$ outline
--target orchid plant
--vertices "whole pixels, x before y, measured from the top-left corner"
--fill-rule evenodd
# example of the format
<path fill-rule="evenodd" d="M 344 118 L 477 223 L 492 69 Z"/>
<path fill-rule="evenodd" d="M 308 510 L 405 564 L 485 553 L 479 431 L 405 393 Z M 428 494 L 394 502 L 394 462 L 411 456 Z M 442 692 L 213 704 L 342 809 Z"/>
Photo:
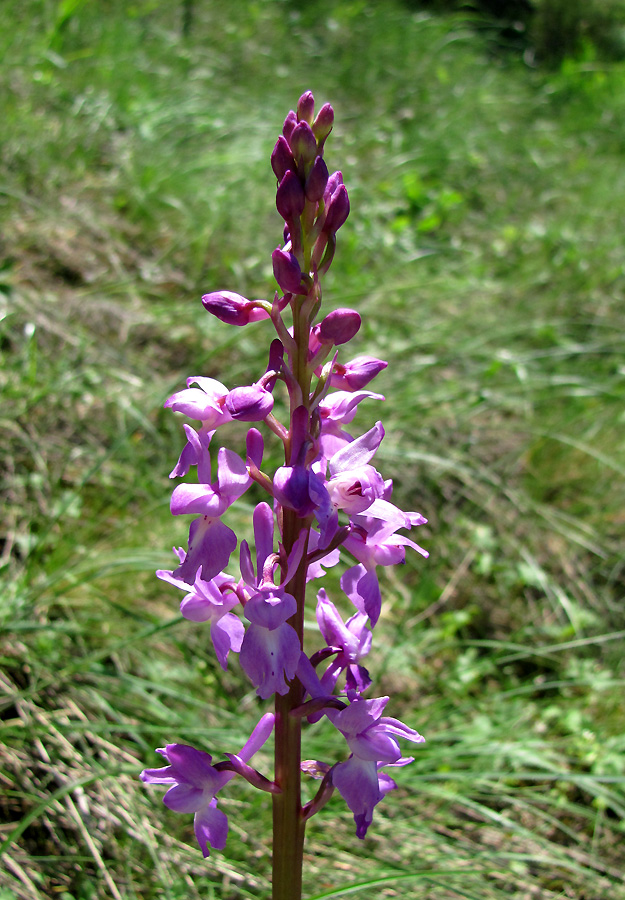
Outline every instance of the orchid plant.
<path fill-rule="evenodd" d="M 336 788 L 353 814 L 358 838 L 365 838 L 376 805 L 396 784 L 383 768 L 405 766 L 414 758 L 402 756 L 398 739 L 419 743 L 425 739 L 409 726 L 384 714 L 389 697 L 365 698 L 372 681 L 362 662 L 369 652 L 382 604 L 377 568 L 404 562 L 406 547 L 428 554 L 403 532 L 426 522 L 420 513 L 402 511 L 391 502 L 392 486 L 371 463 L 385 434 L 381 421 L 356 438 L 346 430 L 363 400 L 384 400 L 383 396 L 365 389 L 388 363 L 365 355 L 341 364 L 336 348 L 352 340 L 362 323 L 358 312 L 341 307 L 320 318 L 321 280 L 333 262 L 337 233 L 350 213 L 348 194 L 340 171 L 329 174 L 323 151 L 334 122 L 333 108 L 327 103 L 316 114 L 313 94 L 307 91 L 288 115 L 270 158 L 277 181 L 276 206 L 285 223 L 283 245 L 272 252 L 273 272 L 279 288 L 272 301 L 247 298 L 225 290 L 201 298 L 206 311 L 234 327 L 269 319 L 278 336 L 270 344 L 267 369 L 254 384 L 230 389 L 212 377 L 194 376 L 164 406 L 201 423 L 198 429 L 185 424 L 186 443 L 170 477 L 183 479 L 172 492 L 171 514 L 192 516 L 187 550 L 175 549 L 176 567 L 156 575 L 184 592 L 181 615 L 196 623 L 210 623 L 210 634 L 220 666 L 225 670 L 233 653 L 261 699 L 275 698 L 275 710 L 264 714 L 241 750 L 216 763 L 206 751 L 176 742 L 158 750 L 168 765 L 142 772 L 143 782 L 168 786 L 163 803 L 173 811 L 194 815 L 195 834 L 203 855 L 226 846 L 227 816 L 217 806 L 217 795 L 235 775 L 273 796 L 273 900 L 298 900 L 301 896 L 305 823 L 323 807 Z M 323 588 L 316 591 L 316 618 L 320 633 L 319 647 L 310 656 L 304 649 L 303 636 L 307 583 L 322 578 L 327 568 L 338 564 L 343 550 L 352 558 L 339 583 L 353 613 L 345 620 Z M 346 739 L 346 757 L 339 762 L 301 761 L 302 721 L 314 722 L 324 718 Z M 253 510 L 254 554 L 246 540 L 240 541 L 238 571 L 228 574 L 238 537 L 223 520 L 228 508 L 256 482 L 267 495 Z M 220 447 L 214 472 L 210 453 L 217 428 L 233 420 L 252 424 L 247 433 L 245 460 L 232 450 Z M 264 441 L 259 424 L 284 445 L 284 464 L 271 474 L 263 470 Z M 275 750 L 274 778 L 265 777 L 249 763 L 273 733 Z M 321 782 L 312 801 L 301 803 L 301 772 Z M 288 423 L 274 415 L 274 393 L 278 385 L 288 398 Z M 186 480 L 194 466 L 198 480 Z"/>

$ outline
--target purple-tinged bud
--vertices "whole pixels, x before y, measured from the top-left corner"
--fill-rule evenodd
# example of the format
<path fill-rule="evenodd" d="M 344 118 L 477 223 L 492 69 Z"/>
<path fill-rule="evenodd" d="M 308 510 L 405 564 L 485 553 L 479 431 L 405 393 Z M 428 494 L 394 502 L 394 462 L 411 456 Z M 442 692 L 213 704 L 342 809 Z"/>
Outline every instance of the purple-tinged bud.
<path fill-rule="evenodd" d="M 297 106 L 297 115 L 298 121 L 304 121 L 311 125 L 313 121 L 314 113 L 314 97 L 311 91 L 307 91 L 299 98 Z"/>
<path fill-rule="evenodd" d="M 223 291 L 210 293 L 202 297 L 202 302 L 206 310 L 225 323 L 239 326 L 269 318 L 269 313 L 261 307 L 255 305 L 255 302 L 249 300 L 234 292 Z"/>
<path fill-rule="evenodd" d="M 347 342 L 353 338 L 359 330 L 361 323 L 361 317 L 356 311 L 346 308 L 340 308 L 329 313 L 314 329 L 317 339 L 323 344 L 341 345 Z"/>
<path fill-rule="evenodd" d="M 312 125 L 313 133 L 322 146 L 332 129 L 334 121 L 334 112 L 332 107 L 329 103 L 325 103 L 319 111 Z"/>
<path fill-rule="evenodd" d="M 281 135 L 278 139 L 271 155 L 271 162 L 272 168 L 278 180 L 281 181 L 286 173 L 290 169 L 294 169 L 295 165 L 294 159 L 289 146 L 288 142 L 285 137 Z"/>
<path fill-rule="evenodd" d="M 276 197 L 276 205 L 279 213 L 288 223 L 299 218 L 304 210 L 306 198 L 303 187 L 299 178 L 293 170 L 289 169 L 284 176 L 278 187 Z"/>
<path fill-rule="evenodd" d="M 306 181 L 305 188 L 306 198 L 312 202 L 318 202 L 324 195 L 329 175 L 326 163 L 321 156 L 317 156 L 314 162 Z"/>
<path fill-rule="evenodd" d="M 259 385 L 251 385 L 236 388 L 230 391 L 226 397 L 225 405 L 233 419 L 246 422 L 262 421 L 272 410 L 274 402 L 272 394 Z"/>
<path fill-rule="evenodd" d="M 282 366 L 284 357 L 284 347 L 281 341 L 277 338 L 271 342 L 270 348 L 267 371 L 279 372 Z"/>
<path fill-rule="evenodd" d="M 297 124 L 297 115 L 292 109 L 288 114 L 284 122 L 283 127 L 283 135 L 290 144 L 290 138 L 292 133 L 294 129 Z"/>
<path fill-rule="evenodd" d="M 299 122 L 295 127 L 290 135 L 289 142 L 292 152 L 298 166 L 305 168 L 313 162 L 317 154 L 317 143 L 313 133 L 307 122 Z"/>
<path fill-rule="evenodd" d="M 302 284 L 302 275 L 300 266 L 294 254 L 284 251 L 280 248 L 276 248 L 272 255 L 272 259 L 274 276 L 279 285 L 284 292 L 299 294 L 307 294 L 307 287 Z"/>
<path fill-rule="evenodd" d="M 328 233 L 335 233 L 344 223 L 349 215 L 350 207 L 347 190 L 344 184 L 340 184 L 334 192 L 326 209 L 326 216 L 323 226 L 323 230 Z"/>
<path fill-rule="evenodd" d="M 345 391 L 360 391 L 389 364 L 385 361 L 369 356 L 358 356 L 344 365 L 336 363 L 330 378 L 330 386 Z M 321 366 L 315 373 L 320 374 Z"/>
<path fill-rule="evenodd" d="M 343 184 L 343 179 L 341 171 L 336 171 L 329 176 L 326 188 L 324 194 L 324 203 L 327 205 L 338 187 Z"/>
<path fill-rule="evenodd" d="M 309 484 L 309 472 L 302 464 L 293 466 L 284 466 L 277 469 L 273 477 L 274 493 L 277 500 L 282 505 L 295 510 L 300 517 L 305 517 L 313 512 L 315 508 L 315 501 L 310 497 Z"/>

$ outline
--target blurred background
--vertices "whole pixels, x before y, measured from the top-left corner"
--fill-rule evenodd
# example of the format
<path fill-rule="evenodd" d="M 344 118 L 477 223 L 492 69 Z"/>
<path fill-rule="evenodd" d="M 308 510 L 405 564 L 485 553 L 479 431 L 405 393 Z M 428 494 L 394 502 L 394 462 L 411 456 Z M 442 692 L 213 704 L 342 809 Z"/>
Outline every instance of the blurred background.
<path fill-rule="evenodd" d="M 186 543 L 188 522 L 169 517 L 170 472 L 183 444 L 181 421 L 161 406 L 189 375 L 211 375 L 233 388 L 264 372 L 271 327 L 265 323 L 233 330 L 206 315 L 200 294 L 224 288 L 252 297 L 273 296 L 270 254 L 282 237 L 269 156 L 286 114 L 306 89 L 335 107 L 336 126 L 325 148 L 329 170 L 342 169 L 352 206 L 324 290 L 325 307 L 350 306 L 362 312 L 363 326 L 351 349 L 390 361 L 373 386 L 387 401 L 362 405 L 352 431 L 358 435 L 382 417 L 387 435 L 377 458 L 383 475 L 393 478 L 398 505 L 429 517 L 416 537 L 431 553 L 383 574 L 385 606 L 368 662 L 377 694 L 393 694 L 389 710 L 428 738 L 377 812 L 365 843 L 356 841 L 352 816 L 338 796 L 309 824 L 305 879 L 306 897 L 530 898 L 623 899 L 625 790 L 623 559 L 625 444 L 624 424 L 625 2 L 619 0 L 487 0 L 468 2 L 333 0 L 4 0 L 0 6 L 0 303 L 1 599 L 0 900 L 236 900 L 269 896 L 271 802 L 237 781 L 220 803 L 231 819 L 228 846 L 205 863 L 194 844 L 191 817 L 170 814 L 137 776 L 166 742 L 191 742 L 217 755 L 237 750 L 264 708 L 236 666 L 220 671 L 206 629 L 181 620 L 178 593 L 155 579 L 154 569 L 172 565 L 171 546 Z M 310 729 L 305 754 L 338 760 L 343 748 L 321 724 Z M 230 511 L 229 524 L 246 536 L 256 497 L 250 492 Z M 329 572 L 324 586 L 338 603 L 338 572 Z M 219 435 L 240 451 L 244 430 Z M 261 753 L 258 766 L 269 774 L 272 760 Z"/>

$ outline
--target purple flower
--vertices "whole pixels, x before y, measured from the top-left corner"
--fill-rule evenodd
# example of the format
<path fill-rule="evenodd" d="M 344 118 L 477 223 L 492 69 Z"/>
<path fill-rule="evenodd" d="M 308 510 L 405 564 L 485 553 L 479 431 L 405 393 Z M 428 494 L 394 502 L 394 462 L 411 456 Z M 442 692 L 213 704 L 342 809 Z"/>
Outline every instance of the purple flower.
<path fill-rule="evenodd" d="M 194 813 L 194 831 L 205 859 L 210 855 L 209 847 L 222 850 L 226 843 L 228 828 L 227 817 L 217 806 L 216 794 L 236 773 L 232 771 L 220 771 L 213 767 L 211 755 L 188 745 L 173 743 L 157 750 L 166 760 L 168 765 L 162 768 L 146 769 L 141 773 L 141 780 L 148 784 L 171 785 L 163 797 L 164 804 L 175 812 Z M 262 717 L 237 757 L 247 763 L 264 744 L 272 733 L 275 717 L 269 713 Z"/>
<path fill-rule="evenodd" d="M 354 441 L 353 437 L 342 429 L 341 425 L 351 422 L 356 414 L 358 404 L 366 398 L 385 400 L 383 395 L 365 391 L 354 392 L 338 391 L 324 398 L 318 406 L 321 423 L 320 445 L 322 457 L 328 459 L 341 449 L 348 443 Z"/>
<path fill-rule="evenodd" d="M 173 572 L 159 569 L 156 573 L 159 578 L 187 592 L 181 603 L 180 609 L 183 616 L 193 622 L 210 622 L 210 633 L 217 658 L 222 669 L 226 670 L 229 651 L 239 652 L 244 634 L 244 624 L 231 611 L 240 602 L 236 592 L 236 586 L 232 578 L 222 573 L 218 574 L 210 581 L 203 581 L 198 570 L 192 590 L 186 582 L 174 576 Z"/>
<path fill-rule="evenodd" d="M 319 523 L 324 545 L 330 540 L 338 524 L 338 510 L 341 509 L 352 515 L 366 511 L 384 492 L 384 481 L 376 469 L 368 464 L 380 445 L 385 431 L 379 421 L 374 427 L 354 441 L 347 443 L 331 457 L 328 463 L 329 479 L 323 484 L 319 476 L 312 492 L 317 505 L 315 515 Z"/>
<path fill-rule="evenodd" d="M 278 587 L 266 585 L 262 587 L 245 605 L 245 615 L 252 624 L 245 633 L 239 657 L 241 666 L 257 689 L 257 694 L 265 700 L 275 693 L 282 695 L 288 693 L 290 680 L 294 677 L 301 652 L 299 639 L 294 629 L 285 621 L 297 611 L 297 603 L 294 597 Z"/>
<path fill-rule="evenodd" d="M 283 694 L 288 691 L 288 682 L 294 677 L 301 651 L 299 639 L 294 629 L 285 621 L 297 611 L 297 601 L 284 587 L 273 584 L 273 570 L 278 558 L 272 555 L 273 543 L 273 512 L 267 503 L 261 503 L 256 507 L 253 518 L 256 549 L 256 573 L 252 565 L 251 556 L 247 542 L 243 541 L 241 547 L 241 573 L 247 588 L 252 593 L 245 606 L 244 615 L 251 623 L 244 637 L 239 658 L 242 667 L 256 688 L 259 697 L 266 699 L 275 693 Z M 296 543 L 287 561 L 287 570 L 284 580 L 285 586 L 291 580 L 299 564 L 304 544 L 303 540 Z"/>
<path fill-rule="evenodd" d="M 366 626 L 368 615 L 358 612 L 344 623 L 334 604 L 328 599 L 325 590 L 321 589 L 317 595 L 317 606 L 316 617 L 321 632 L 329 647 L 337 654 L 321 678 L 321 685 L 326 693 L 330 694 L 341 672 L 346 670 L 346 688 L 362 693 L 372 683 L 367 670 L 359 664 L 361 658 L 368 654 L 371 648 L 372 634 Z"/>
<path fill-rule="evenodd" d="M 193 376 L 187 379 L 187 389 L 175 393 L 165 401 L 164 407 L 184 414 L 191 418 L 202 421 L 205 430 L 213 430 L 231 418 L 224 408 L 225 398 L 229 390 L 221 383 L 211 378 L 199 376 Z M 190 386 L 194 384 L 199 386 L 195 388 Z"/>
<path fill-rule="evenodd" d="M 372 820 L 374 806 L 394 784 L 391 780 L 380 782 L 378 767 L 385 765 L 406 765 L 414 758 L 402 758 L 397 737 L 401 737 L 420 744 L 426 739 L 397 719 L 381 716 L 389 697 L 366 700 L 349 691 L 350 706 L 342 710 L 327 710 L 327 716 L 346 739 L 352 753 L 349 759 L 335 766 L 332 775 L 332 781 L 354 814 L 358 837 L 363 839 Z"/>
<path fill-rule="evenodd" d="M 246 465 L 235 452 L 220 447 L 218 458 L 218 475 L 216 483 L 181 484 L 176 487 L 172 495 L 170 507 L 173 515 L 199 513 L 203 517 L 193 521 L 190 526 L 188 551 L 180 566 L 172 574 L 190 585 L 194 583 L 197 571 L 201 567 L 203 581 L 209 581 L 226 567 L 237 543 L 236 534 L 220 520 L 227 508 L 245 492 L 251 483 Z"/>

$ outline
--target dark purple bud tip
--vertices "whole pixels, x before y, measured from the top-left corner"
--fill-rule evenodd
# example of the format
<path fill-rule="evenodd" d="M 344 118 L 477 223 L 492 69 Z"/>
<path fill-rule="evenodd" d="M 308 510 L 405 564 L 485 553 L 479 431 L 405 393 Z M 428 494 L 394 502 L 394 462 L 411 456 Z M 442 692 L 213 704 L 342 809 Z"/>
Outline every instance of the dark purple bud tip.
<path fill-rule="evenodd" d="M 228 324 L 242 326 L 254 321 L 258 321 L 269 317 L 267 312 L 242 296 L 233 292 L 223 291 L 206 294 L 202 298 L 202 302 L 207 311 L 214 315 L 220 320 Z"/>
<path fill-rule="evenodd" d="M 278 187 L 276 197 L 276 204 L 278 211 L 285 221 L 289 222 L 300 217 L 304 209 L 306 200 L 303 186 L 299 178 L 294 171 L 289 169 L 284 176 Z"/>
<path fill-rule="evenodd" d="M 271 162 L 272 168 L 278 180 L 281 181 L 286 173 L 290 169 L 294 169 L 295 165 L 294 159 L 287 141 L 285 137 L 281 135 L 278 139 L 271 155 Z"/>
<path fill-rule="evenodd" d="M 346 308 L 340 308 L 327 315 L 317 327 L 316 331 L 316 335 L 321 343 L 339 345 L 346 343 L 354 337 L 360 328 L 361 318 L 357 311 Z"/>
<path fill-rule="evenodd" d="M 341 171 L 335 171 L 329 176 L 324 194 L 324 201 L 327 206 L 332 196 L 341 184 L 343 184 L 343 179 Z"/>
<path fill-rule="evenodd" d="M 299 99 L 297 106 L 297 113 L 298 121 L 304 121 L 311 125 L 312 125 L 314 114 L 314 97 L 311 91 L 306 91 Z"/>
<path fill-rule="evenodd" d="M 344 184 L 340 184 L 334 192 L 327 207 L 326 216 L 323 227 L 324 231 L 331 233 L 335 233 L 344 223 L 349 215 L 350 207 L 347 190 Z"/>
<path fill-rule="evenodd" d="M 334 112 L 332 106 L 328 103 L 323 105 L 312 124 L 312 130 L 317 140 L 321 143 L 323 143 L 331 131 L 334 123 Z"/>
<path fill-rule="evenodd" d="M 290 142 L 290 138 L 294 128 L 297 124 L 297 116 L 295 111 L 291 110 L 287 115 L 283 125 L 283 135 L 288 142 Z"/>
<path fill-rule="evenodd" d="M 312 164 L 317 154 L 317 142 L 311 129 L 307 122 L 302 121 L 297 124 L 293 130 L 289 139 L 289 143 L 297 165 L 304 168 L 308 165 Z"/>
<path fill-rule="evenodd" d="M 259 385 L 251 385 L 233 389 L 226 397 L 225 404 L 228 411 L 233 419 L 246 422 L 261 421 L 272 411 L 274 400 L 272 394 Z"/>
<path fill-rule="evenodd" d="M 296 294 L 307 294 L 307 287 L 302 284 L 302 273 L 297 259 L 294 255 L 279 248 L 275 249 L 272 255 L 273 270 L 276 280 L 283 291 Z"/>
<path fill-rule="evenodd" d="M 306 181 L 305 188 L 305 193 L 308 200 L 312 202 L 317 202 L 322 199 L 326 188 L 329 175 L 326 163 L 321 156 L 317 156 L 314 162 Z"/>

